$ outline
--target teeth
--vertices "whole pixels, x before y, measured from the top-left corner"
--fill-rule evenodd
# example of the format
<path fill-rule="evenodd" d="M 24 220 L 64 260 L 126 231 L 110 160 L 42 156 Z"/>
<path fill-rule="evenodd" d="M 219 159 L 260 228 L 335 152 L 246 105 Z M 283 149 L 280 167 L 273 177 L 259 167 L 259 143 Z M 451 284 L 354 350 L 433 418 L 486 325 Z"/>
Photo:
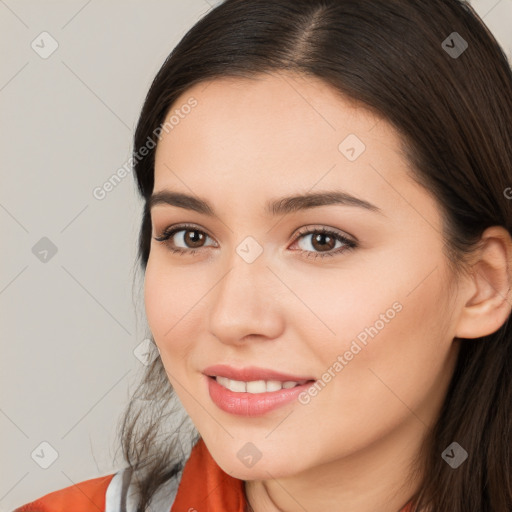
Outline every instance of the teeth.
<path fill-rule="evenodd" d="M 301 382 L 289 381 L 282 382 L 273 380 L 269 381 L 260 380 L 247 382 L 232 380 L 221 376 L 217 376 L 216 379 L 219 384 L 228 389 L 234 392 L 262 393 L 269 392 L 278 391 L 282 389 L 289 389 L 301 384 Z"/>

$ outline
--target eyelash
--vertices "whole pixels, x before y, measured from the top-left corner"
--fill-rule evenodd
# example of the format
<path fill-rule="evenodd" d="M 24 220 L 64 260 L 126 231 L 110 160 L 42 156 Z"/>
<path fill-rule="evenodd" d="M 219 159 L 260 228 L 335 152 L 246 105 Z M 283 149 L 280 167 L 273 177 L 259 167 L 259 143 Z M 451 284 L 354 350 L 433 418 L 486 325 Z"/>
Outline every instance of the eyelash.
<path fill-rule="evenodd" d="M 346 246 L 327 252 L 313 253 L 313 251 L 299 250 L 300 253 L 307 253 L 305 257 L 312 258 L 322 258 L 332 256 L 355 249 L 359 244 L 338 233 L 322 227 L 314 229 L 310 228 L 305 228 L 299 231 L 295 240 L 297 240 L 302 236 L 319 233 L 328 235 L 332 237 L 336 240 L 342 242 Z M 171 228 L 167 228 L 159 237 L 153 237 L 157 241 L 166 244 L 171 251 L 180 255 L 192 255 L 200 249 L 185 249 L 172 247 L 168 240 L 179 231 L 196 231 L 209 237 L 209 235 L 195 226 L 188 224 L 183 224 Z"/>

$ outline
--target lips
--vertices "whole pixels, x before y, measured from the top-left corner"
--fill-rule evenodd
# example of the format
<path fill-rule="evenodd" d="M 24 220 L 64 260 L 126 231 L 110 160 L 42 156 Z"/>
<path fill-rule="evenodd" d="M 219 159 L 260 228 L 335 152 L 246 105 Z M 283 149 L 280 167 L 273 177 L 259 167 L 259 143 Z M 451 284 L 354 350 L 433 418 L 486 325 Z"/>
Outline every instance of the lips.
<path fill-rule="evenodd" d="M 216 378 L 205 375 L 204 379 L 206 388 L 210 398 L 215 405 L 221 410 L 232 415 L 242 417 L 252 417 L 265 415 L 274 410 L 297 402 L 298 397 L 312 384 L 308 383 L 298 385 L 292 388 L 269 392 L 258 393 L 240 392 L 236 392 L 226 388 L 217 382 Z"/>
<path fill-rule="evenodd" d="M 228 378 L 232 380 L 243 381 L 248 382 L 261 380 L 268 381 L 272 380 L 284 382 L 289 381 L 301 382 L 306 381 L 315 381 L 314 377 L 305 375 L 289 374 L 284 373 L 269 369 L 251 366 L 243 368 L 235 368 L 228 365 L 220 364 L 207 367 L 202 371 L 205 375 L 214 377 L 219 376 Z"/>

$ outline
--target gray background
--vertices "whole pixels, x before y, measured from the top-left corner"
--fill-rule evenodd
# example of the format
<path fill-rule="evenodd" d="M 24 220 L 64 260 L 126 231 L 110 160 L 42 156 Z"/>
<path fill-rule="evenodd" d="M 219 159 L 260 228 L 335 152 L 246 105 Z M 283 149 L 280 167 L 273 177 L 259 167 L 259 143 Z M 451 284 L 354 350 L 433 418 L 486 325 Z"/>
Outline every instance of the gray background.
<path fill-rule="evenodd" d="M 0 226 L 2 231 L 2 256 L 0 270 L 1 347 L 0 418 L 0 511 L 5 512 L 45 494 L 80 481 L 109 474 L 123 467 L 120 456 L 115 461 L 117 421 L 144 368 L 144 349 L 148 333 L 143 310 L 140 272 L 132 291 L 141 205 L 131 173 L 100 201 L 93 196 L 93 190 L 107 181 L 129 158 L 134 127 L 149 84 L 170 51 L 190 27 L 219 1 L 209 0 L 115 0 L 46 1 L 0 0 L 0 36 L 2 43 L 2 61 L 0 70 L 1 152 Z M 472 3 L 512 59 L 512 0 L 476 0 Z M 53 39 L 59 46 L 49 57 Z"/>

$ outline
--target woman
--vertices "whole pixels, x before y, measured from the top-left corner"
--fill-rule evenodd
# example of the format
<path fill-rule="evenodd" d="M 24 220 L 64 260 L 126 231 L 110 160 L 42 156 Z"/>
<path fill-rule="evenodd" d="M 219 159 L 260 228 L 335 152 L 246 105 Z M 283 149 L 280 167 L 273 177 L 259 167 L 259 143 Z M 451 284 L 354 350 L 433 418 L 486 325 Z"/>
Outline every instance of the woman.
<path fill-rule="evenodd" d="M 17 510 L 163 511 L 196 510 L 273 512 L 294 510 L 508 512 L 512 509 L 510 432 L 512 427 L 512 328 L 510 323 L 512 266 L 512 72 L 503 51 L 469 4 L 454 0 L 228 0 L 204 16 L 173 50 L 151 85 L 136 129 L 133 161 L 139 190 L 145 201 L 139 245 L 147 318 L 158 354 L 127 410 L 120 430 L 128 469 L 59 491 Z M 184 445 L 175 405 L 182 405 L 193 431 Z"/>

